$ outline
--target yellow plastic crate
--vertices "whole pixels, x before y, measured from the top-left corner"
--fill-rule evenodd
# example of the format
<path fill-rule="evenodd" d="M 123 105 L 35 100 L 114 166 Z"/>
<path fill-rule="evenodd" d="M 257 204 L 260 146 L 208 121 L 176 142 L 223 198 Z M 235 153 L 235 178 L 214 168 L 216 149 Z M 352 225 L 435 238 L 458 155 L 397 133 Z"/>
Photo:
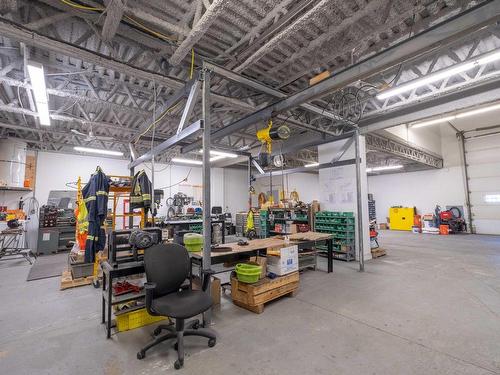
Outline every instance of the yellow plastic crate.
<path fill-rule="evenodd" d="M 149 314 L 145 308 L 138 310 L 134 311 L 117 316 L 116 317 L 116 323 L 117 331 L 121 332 L 138 328 L 144 326 L 149 325 L 162 320 L 168 318 L 164 316 L 153 316 Z"/>

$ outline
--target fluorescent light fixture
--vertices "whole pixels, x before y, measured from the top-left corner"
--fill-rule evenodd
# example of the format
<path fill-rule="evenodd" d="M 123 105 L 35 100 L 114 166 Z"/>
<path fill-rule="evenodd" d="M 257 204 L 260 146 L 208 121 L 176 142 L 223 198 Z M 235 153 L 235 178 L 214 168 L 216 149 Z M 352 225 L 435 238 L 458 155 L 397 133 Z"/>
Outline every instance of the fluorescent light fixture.
<path fill-rule="evenodd" d="M 27 65 L 27 68 L 31 82 L 33 92 L 38 113 L 39 119 L 41 125 L 50 126 L 50 120 L 48 104 L 48 100 L 46 90 L 44 71 L 42 64 L 30 61 Z"/>
<path fill-rule="evenodd" d="M 500 103 L 476 109 L 474 109 L 453 115 L 443 117 L 429 120 L 416 123 L 410 126 L 413 128 L 418 128 L 446 122 L 467 117 L 489 112 L 491 111 L 500 110 Z"/>
<path fill-rule="evenodd" d="M 171 158 L 172 162 L 188 164 L 197 165 L 201 165 L 203 164 L 202 161 L 190 159 L 178 158 Z"/>
<path fill-rule="evenodd" d="M 214 150 L 210 150 L 210 155 L 217 156 L 221 158 L 227 158 L 225 157 L 232 158 L 236 158 L 239 156 L 236 154 L 225 152 Z M 199 152 L 202 153 L 203 153 L 203 149 L 200 149 Z"/>
<path fill-rule="evenodd" d="M 315 167 L 319 166 L 319 164 L 317 161 L 316 163 L 312 163 L 304 165 L 304 167 L 309 168 Z"/>
<path fill-rule="evenodd" d="M 484 201 L 487 203 L 500 203 L 500 194 L 488 194 L 484 196 Z"/>
<path fill-rule="evenodd" d="M 78 147 L 74 147 L 75 152 L 76 151 L 88 153 L 98 154 L 114 156 L 123 156 L 123 152 L 115 151 L 110 150 L 98 149 L 83 147 Z"/>
<path fill-rule="evenodd" d="M 386 90 L 377 95 L 377 99 L 383 100 L 412 90 L 444 79 L 469 70 L 477 66 L 484 65 L 495 61 L 500 60 L 500 51 L 496 50 L 478 57 L 471 61 L 460 63 L 450 67 L 414 80 L 408 82 L 394 88 Z"/>
<path fill-rule="evenodd" d="M 447 122 L 455 119 L 455 116 L 446 116 L 448 117 L 444 117 L 426 121 L 420 122 L 413 125 L 412 124 L 412 128 L 417 128 L 424 127 L 436 124 L 441 123 Z"/>
<path fill-rule="evenodd" d="M 366 173 L 375 172 L 389 170 L 394 170 L 403 168 L 403 165 L 394 165 L 390 166 L 385 166 L 369 168 L 366 168 Z"/>
<path fill-rule="evenodd" d="M 500 109 L 500 103 L 493 105 L 473 110 L 472 110 L 457 114 L 457 115 L 454 117 L 458 119 L 471 116 L 488 112 Z"/>
<path fill-rule="evenodd" d="M 209 162 L 212 162 L 226 158 L 223 156 L 215 156 L 213 158 L 212 156 L 209 160 L 211 161 Z"/>

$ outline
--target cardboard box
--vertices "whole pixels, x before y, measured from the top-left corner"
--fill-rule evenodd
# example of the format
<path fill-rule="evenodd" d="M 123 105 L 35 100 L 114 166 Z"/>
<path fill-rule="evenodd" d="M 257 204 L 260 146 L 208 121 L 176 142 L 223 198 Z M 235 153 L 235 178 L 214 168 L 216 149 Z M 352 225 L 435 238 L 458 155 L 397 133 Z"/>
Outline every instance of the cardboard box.
<path fill-rule="evenodd" d="M 279 256 L 275 255 L 268 255 L 267 260 L 267 269 L 268 271 L 280 276 L 285 275 L 298 270 L 298 245 L 290 246 L 279 249 Z M 273 252 L 273 254 L 276 254 L 276 248 Z"/>
<path fill-rule="evenodd" d="M 288 224 L 287 223 L 285 232 L 290 234 L 294 234 L 298 232 L 298 229 L 296 224 Z"/>
<path fill-rule="evenodd" d="M 211 293 L 212 301 L 214 306 L 220 304 L 221 302 L 221 283 L 220 279 L 216 277 L 212 277 L 211 284 Z M 201 290 L 201 285 L 200 278 L 198 277 L 194 277 L 192 281 L 192 286 L 193 290 Z"/>

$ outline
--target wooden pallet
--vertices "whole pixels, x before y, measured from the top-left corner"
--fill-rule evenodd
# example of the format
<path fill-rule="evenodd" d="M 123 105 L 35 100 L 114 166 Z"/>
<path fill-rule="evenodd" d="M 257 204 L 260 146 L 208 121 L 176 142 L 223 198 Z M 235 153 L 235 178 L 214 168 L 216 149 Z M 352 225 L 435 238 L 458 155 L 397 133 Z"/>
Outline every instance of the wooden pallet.
<path fill-rule="evenodd" d="M 381 248 L 371 249 L 372 258 L 376 258 L 384 256 L 387 254 L 385 250 Z"/>
<path fill-rule="evenodd" d="M 299 272 L 294 272 L 294 273 L 273 279 L 265 278 L 253 284 L 240 283 L 235 277 L 231 278 L 231 295 L 234 304 L 238 306 L 259 314 L 263 312 L 265 303 L 285 295 L 293 297 L 298 289 L 299 281 Z"/>
<path fill-rule="evenodd" d="M 93 280 L 93 276 L 90 276 L 82 278 L 73 279 L 71 272 L 71 271 L 66 270 L 62 272 L 60 287 L 60 290 L 63 290 L 76 287 L 92 284 Z"/>

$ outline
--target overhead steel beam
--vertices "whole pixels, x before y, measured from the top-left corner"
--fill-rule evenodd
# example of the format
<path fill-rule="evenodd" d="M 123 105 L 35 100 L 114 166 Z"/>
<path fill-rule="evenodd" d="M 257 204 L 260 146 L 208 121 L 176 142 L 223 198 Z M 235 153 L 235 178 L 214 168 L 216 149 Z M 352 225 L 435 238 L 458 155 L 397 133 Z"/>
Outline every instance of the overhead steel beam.
<path fill-rule="evenodd" d="M 322 163 L 315 167 L 301 167 L 282 170 L 278 170 L 273 172 L 267 172 L 259 174 L 254 176 L 256 178 L 261 178 L 273 176 L 273 177 L 290 174 L 297 173 L 308 173 L 313 172 L 317 170 L 328 168 L 343 166 L 348 165 L 352 165 L 356 163 L 356 159 L 346 159 L 348 160 L 338 161 L 334 162 Z"/>
<path fill-rule="evenodd" d="M 239 131 L 257 122 L 267 119 L 276 114 L 290 109 L 344 87 L 359 80 L 366 79 L 375 74 L 392 67 L 403 61 L 411 59 L 421 54 L 426 53 L 480 29 L 487 25 L 500 19 L 500 1 L 486 2 L 432 27 L 410 39 L 401 42 L 377 54 L 359 62 L 344 70 L 306 89 L 259 110 L 216 131 L 212 135 L 213 139 L 224 137 L 234 132 Z"/>
<path fill-rule="evenodd" d="M 488 103 L 495 102 L 500 98 L 500 80 L 493 80 L 482 84 L 462 89 L 462 90 L 445 95 L 440 96 L 436 98 L 407 105 L 394 110 L 361 120 L 359 124 L 361 134 L 365 134 L 375 131 L 384 129 L 402 124 L 405 124 L 436 116 L 441 116 L 451 112 L 452 113 L 458 109 L 462 109 Z"/>
<path fill-rule="evenodd" d="M 239 84 L 242 84 L 256 90 L 277 98 L 286 98 L 288 94 L 263 84 L 255 80 L 242 76 L 242 75 L 220 66 L 209 62 L 204 65 L 213 72 Z M 300 104 L 300 107 L 314 113 L 339 121 L 343 120 L 341 117 L 327 110 L 308 103 Z"/>
<path fill-rule="evenodd" d="M 170 96 L 162 107 L 156 111 L 159 115 L 161 117 L 165 112 L 170 110 L 181 101 L 187 97 L 196 81 L 197 80 L 192 80 L 187 82 L 184 86 L 179 89 Z M 157 116 L 154 115 L 149 118 L 149 120 L 139 127 L 138 132 L 139 133 L 136 139 L 152 125 L 153 123 L 158 121 Z"/>
<path fill-rule="evenodd" d="M 229 2 L 229 0 L 214 0 L 197 23 L 193 27 L 191 31 L 176 50 L 169 60 L 169 63 L 175 66 L 178 65 L 191 50 L 194 45 L 202 38 L 216 19 L 225 8 Z"/>
<path fill-rule="evenodd" d="M 150 160 L 154 157 L 178 144 L 187 138 L 194 135 L 200 131 L 203 127 L 203 120 L 199 120 L 192 124 L 185 129 L 180 133 L 173 136 L 155 147 L 151 150 L 145 154 L 139 157 L 133 161 L 128 165 L 128 169 L 134 168 L 136 166 L 142 163 Z"/>
<path fill-rule="evenodd" d="M 112 40 L 116 33 L 120 24 L 125 8 L 124 4 L 124 0 L 105 0 L 106 8 L 105 12 L 106 16 L 102 29 L 102 33 L 101 38 L 104 43 L 108 43 Z"/>
<path fill-rule="evenodd" d="M 82 60 L 88 63 L 93 64 L 134 77 L 156 82 L 157 83 L 173 89 L 181 89 L 186 83 L 179 79 L 163 75 L 146 69 L 138 68 L 105 55 L 53 38 L 46 36 L 4 18 L 0 18 L 0 35 L 4 37 L 19 41 L 31 46 L 35 46 L 47 51 L 51 51 Z M 237 99 L 224 97 L 215 93 L 211 93 L 211 98 L 215 101 L 219 103 L 240 108 L 247 111 L 255 110 L 255 107 L 243 101 Z"/>
<path fill-rule="evenodd" d="M 191 116 L 195 105 L 198 98 L 198 94 L 200 89 L 201 82 L 199 80 L 195 80 L 190 89 L 186 104 L 182 113 L 181 119 L 178 126 L 177 133 L 178 135 L 182 131 L 185 125 Z"/>
<path fill-rule="evenodd" d="M 398 139 L 395 137 L 385 136 L 374 133 L 367 133 L 365 136 L 366 145 L 368 149 L 370 149 L 384 152 L 401 157 L 435 168 L 443 168 L 443 159 L 431 153 L 416 146 L 411 145 L 402 139 Z"/>
<path fill-rule="evenodd" d="M 189 34 L 190 30 L 184 27 L 182 27 L 166 21 L 151 14 L 145 11 L 141 7 L 129 6 L 134 2 L 129 2 L 130 5 L 126 6 L 125 9 L 126 13 L 130 15 L 138 18 L 147 22 L 170 32 L 185 36 Z"/>

